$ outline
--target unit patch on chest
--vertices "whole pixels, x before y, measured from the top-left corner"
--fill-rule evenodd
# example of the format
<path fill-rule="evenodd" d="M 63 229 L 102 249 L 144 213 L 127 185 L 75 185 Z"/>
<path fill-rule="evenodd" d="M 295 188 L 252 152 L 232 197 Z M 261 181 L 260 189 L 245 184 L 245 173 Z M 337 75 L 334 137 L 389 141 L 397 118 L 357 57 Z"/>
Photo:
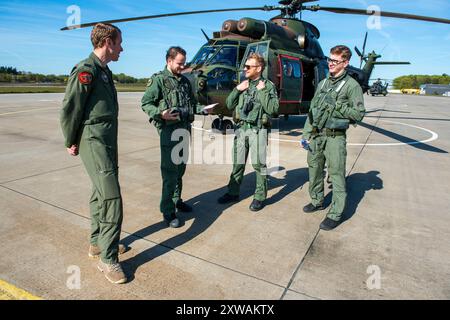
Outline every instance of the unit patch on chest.
<path fill-rule="evenodd" d="M 110 82 L 109 81 L 107 74 L 104 72 L 102 72 L 101 75 L 102 80 L 106 83 Z"/>

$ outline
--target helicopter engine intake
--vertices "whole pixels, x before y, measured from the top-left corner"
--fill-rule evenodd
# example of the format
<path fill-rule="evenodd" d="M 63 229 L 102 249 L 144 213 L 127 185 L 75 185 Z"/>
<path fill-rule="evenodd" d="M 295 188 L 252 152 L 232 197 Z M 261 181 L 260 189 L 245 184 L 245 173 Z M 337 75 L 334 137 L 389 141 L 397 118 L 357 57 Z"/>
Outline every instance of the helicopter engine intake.
<path fill-rule="evenodd" d="M 238 21 L 236 20 L 227 20 L 223 22 L 222 26 L 222 30 L 225 31 L 235 33 L 239 32 L 238 31 Z"/>

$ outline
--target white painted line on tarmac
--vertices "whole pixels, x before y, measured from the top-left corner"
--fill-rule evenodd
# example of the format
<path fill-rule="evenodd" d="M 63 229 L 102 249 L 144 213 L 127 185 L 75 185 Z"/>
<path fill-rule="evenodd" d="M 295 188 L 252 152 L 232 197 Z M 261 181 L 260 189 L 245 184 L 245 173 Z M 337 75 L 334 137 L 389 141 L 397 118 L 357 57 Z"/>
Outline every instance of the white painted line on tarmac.
<path fill-rule="evenodd" d="M 0 116 L 13 114 L 22 113 L 37 111 L 41 111 L 46 110 L 55 109 L 55 107 L 50 107 L 48 108 L 38 108 L 30 110 L 17 111 L 13 112 L 4 113 L 0 113 Z"/>
<path fill-rule="evenodd" d="M 346 145 L 352 145 L 359 146 L 363 145 L 370 146 L 392 146 L 409 145 L 420 144 L 430 142 L 435 140 L 438 139 L 438 134 L 428 129 L 421 127 L 408 124 L 400 122 L 384 120 L 381 121 L 397 124 L 403 125 L 415 128 L 421 130 L 425 131 L 431 134 L 431 137 L 425 140 L 417 141 L 406 142 L 390 143 L 369 143 L 365 144 L 361 143 L 349 143 Z"/>
<path fill-rule="evenodd" d="M 425 140 L 417 141 L 406 142 L 390 143 L 347 143 L 348 146 L 360 146 L 364 145 L 369 146 L 395 146 L 408 145 L 421 144 L 433 141 L 438 139 L 438 134 L 430 130 L 425 128 L 404 123 L 400 122 L 384 120 L 379 120 L 381 121 L 393 123 L 407 126 L 421 130 L 425 131 L 431 134 L 431 137 Z M 287 139 L 283 139 L 269 138 L 269 140 L 299 144 L 299 141 L 295 140 Z M 195 129 L 209 132 L 211 131 L 206 129 L 195 127 L 194 126 L 191 128 Z"/>

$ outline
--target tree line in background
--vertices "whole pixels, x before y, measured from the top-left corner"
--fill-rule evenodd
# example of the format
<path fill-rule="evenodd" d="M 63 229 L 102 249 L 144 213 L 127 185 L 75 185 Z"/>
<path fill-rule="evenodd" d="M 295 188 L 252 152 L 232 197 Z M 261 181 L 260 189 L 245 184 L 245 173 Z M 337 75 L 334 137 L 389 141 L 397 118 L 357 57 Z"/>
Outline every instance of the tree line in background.
<path fill-rule="evenodd" d="M 28 72 L 20 71 L 13 67 L 0 66 L 0 82 L 15 83 L 46 83 L 65 84 L 68 79 L 68 75 L 52 75 L 54 74 L 47 75 Z M 445 74 L 441 75 L 409 75 L 398 77 L 393 80 L 393 87 L 396 89 L 403 89 L 410 88 L 419 89 L 421 84 L 442 84 L 446 85 L 450 84 L 450 75 Z M 113 74 L 113 80 L 118 83 L 125 84 L 146 84 L 149 78 L 135 78 L 122 73 L 118 74 Z"/>
<path fill-rule="evenodd" d="M 435 84 L 450 85 L 450 75 L 444 74 L 442 75 L 409 75 L 398 77 L 393 80 L 393 87 L 396 89 L 419 89 L 422 84 Z"/>
<path fill-rule="evenodd" d="M 47 75 L 35 73 L 20 71 L 12 67 L 0 66 L 0 82 L 15 83 L 46 83 L 63 84 L 67 83 L 69 75 L 52 75 L 54 74 Z M 129 76 L 123 73 L 118 74 L 113 74 L 113 80 L 118 83 L 125 84 L 146 84 L 149 78 L 140 78 L 140 79 Z"/>

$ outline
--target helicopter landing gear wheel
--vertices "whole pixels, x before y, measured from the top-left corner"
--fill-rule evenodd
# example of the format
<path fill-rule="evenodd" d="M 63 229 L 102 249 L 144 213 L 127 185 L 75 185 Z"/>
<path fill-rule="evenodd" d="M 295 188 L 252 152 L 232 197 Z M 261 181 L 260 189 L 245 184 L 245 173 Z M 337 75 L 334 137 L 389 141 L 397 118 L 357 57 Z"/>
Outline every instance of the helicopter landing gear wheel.
<path fill-rule="evenodd" d="M 216 131 L 221 131 L 220 129 L 222 125 L 223 120 L 219 117 L 220 118 L 217 118 L 213 121 L 211 126 L 212 130 L 218 132 Z"/>
<path fill-rule="evenodd" d="M 212 130 L 216 132 L 219 132 L 225 135 L 227 130 L 233 130 L 234 126 L 232 121 L 228 120 L 223 120 L 223 116 L 219 116 L 219 117 L 215 119 L 212 123 Z"/>
<path fill-rule="evenodd" d="M 223 125 L 224 133 L 225 133 L 229 130 L 234 130 L 234 125 L 232 121 L 230 120 L 225 120 L 223 121 Z"/>

